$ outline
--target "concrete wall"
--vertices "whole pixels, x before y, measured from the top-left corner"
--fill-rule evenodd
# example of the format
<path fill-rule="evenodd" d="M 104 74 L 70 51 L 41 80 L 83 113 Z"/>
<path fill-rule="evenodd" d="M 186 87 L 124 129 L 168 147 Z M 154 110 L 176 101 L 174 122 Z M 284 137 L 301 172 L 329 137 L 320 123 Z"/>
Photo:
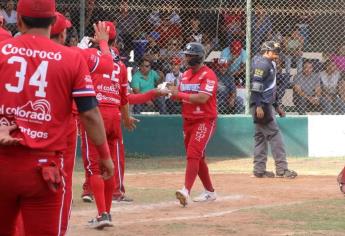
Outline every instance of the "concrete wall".
<path fill-rule="evenodd" d="M 124 132 L 124 140 L 127 153 L 138 153 L 153 156 L 181 156 L 185 155 L 183 143 L 182 130 L 182 120 L 180 116 L 136 116 L 141 120 L 134 132 Z M 248 116 L 220 116 L 218 119 L 216 132 L 207 149 L 207 156 L 212 157 L 248 157 L 252 156 L 253 150 L 253 142 L 254 126 L 252 122 L 252 118 Z M 288 156 L 308 156 L 308 118 L 304 116 L 295 116 L 297 117 L 276 118 L 281 129 L 286 146 Z"/>

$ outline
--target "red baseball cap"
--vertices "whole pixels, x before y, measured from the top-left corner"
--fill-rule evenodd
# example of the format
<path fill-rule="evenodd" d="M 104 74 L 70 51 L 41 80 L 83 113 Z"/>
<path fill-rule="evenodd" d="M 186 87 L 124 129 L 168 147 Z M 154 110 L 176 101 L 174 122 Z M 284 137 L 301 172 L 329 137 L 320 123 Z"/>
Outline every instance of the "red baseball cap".
<path fill-rule="evenodd" d="M 58 12 L 56 12 L 56 20 L 54 24 L 52 25 L 51 32 L 50 34 L 52 35 L 59 34 L 65 30 L 66 29 L 71 27 L 72 25 L 71 23 L 65 16 Z"/>
<path fill-rule="evenodd" d="M 242 44 L 240 40 L 236 40 L 232 42 L 230 46 L 231 48 L 231 53 L 235 54 L 236 55 L 240 54 L 242 49 Z"/>
<path fill-rule="evenodd" d="M 109 39 L 115 39 L 116 37 L 116 29 L 114 23 L 109 21 L 105 21 L 106 28 L 107 27 L 109 27 Z"/>
<path fill-rule="evenodd" d="M 17 13 L 22 16 L 30 17 L 35 18 L 45 18 L 54 17 L 55 15 L 56 7 L 55 0 L 19 0 L 17 6 Z"/>

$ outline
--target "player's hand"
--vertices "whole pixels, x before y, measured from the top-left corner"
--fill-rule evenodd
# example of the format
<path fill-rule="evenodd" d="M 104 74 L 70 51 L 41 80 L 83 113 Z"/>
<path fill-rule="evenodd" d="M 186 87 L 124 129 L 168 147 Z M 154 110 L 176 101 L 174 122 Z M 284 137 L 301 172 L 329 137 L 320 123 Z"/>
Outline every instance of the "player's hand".
<path fill-rule="evenodd" d="M 10 136 L 10 133 L 18 128 L 16 125 L 13 125 L 9 126 L 0 126 L 0 145 L 14 145 L 19 144 L 20 140 L 21 141 L 23 140 L 19 138 L 14 138 Z"/>
<path fill-rule="evenodd" d="M 111 158 L 109 157 L 105 159 L 100 159 L 99 162 L 100 169 L 102 170 L 102 176 L 104 180 L 106 180 L 110 178 L 114 175 L 114 164 Z"/>
<path fill-rule="evenodd" d="M 166 96 L 170 95 L 170 90 L 166 89 L 162 89 L 156 88 L 157 89 L 153 89 L 155 90 L 155 94 L 157 97 Z"/>
<path fill-rule="evenodd" d="M 96 24 L 97 23 L 93 24 L 93 27 L 95 32 L 94 37 L 94 38 L 90 40 L 95 43 L 98 43 L 103 40 L 104 41 L 108 42 L 109 38 L 109 27 L 107 27 L 104 21 L 100 21 Z"/>
<path fill-rule="evenodd" d="M 179 92 L 177 86 L 169 86 L 168 89 L 169 89 L 171 94 L 173 95 L 171 96 L 177 96 L 178 92 Z"/>
<path fill-rule="evenodd" d="M 140 122 L 141 121 L 133 117 L 129 116 L 128 118 L 124 118 L 123 121 L 124 127 L 130 131 L 133 131 L 136 127 L 136 123 Z"/>
<path fill-rule="evenodd" d="M 261 106 L 257 106 L 259 107 L 256 107 L 256 114 L 257 118 L 262 119 L 264 116 L 264 112 Z"/>
<path fill-rule="evenodd" d="M 276 111 L 280 117 L 285 117 L 286 115 L 285 111 L 279 106 L 275 109 Z"/>

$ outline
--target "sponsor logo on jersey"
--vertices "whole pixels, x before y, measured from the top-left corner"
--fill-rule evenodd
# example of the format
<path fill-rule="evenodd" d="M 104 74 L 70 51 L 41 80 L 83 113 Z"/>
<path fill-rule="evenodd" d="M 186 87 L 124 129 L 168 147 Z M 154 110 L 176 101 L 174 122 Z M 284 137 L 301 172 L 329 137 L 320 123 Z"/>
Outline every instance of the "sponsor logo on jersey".
<path fill-rule="evenodd" d="M 194 109 L 193 114 L 202 114 L 205 112 L 201 110 L 200 106 L 196 106 L 195 111 Z"/>
<path fill-rule="evenodd" d="M 98 84 L 100 85 L 97 85 L 97 91 L 102 92 L 115 94 L 119 94 L 119 86 L 118 84 L 114 84 L 107 86 L 102 84 Z"/>
<path fill-rule="evenodd" d="M 200 87 L 200 84 L 181 84 L 180 87 L 181 91 L 191 91 L 198 92 Z"/>
<path fill-rule="evenodd" d="M 50 103 L 47 100 L 43 99 L 38 99 L 40 100 L 32 101 L 28 101 L 25 105 L 18 107 L 5 107 L 3 104 L 0 108 L 0 114 L 8 116 L 14 116 L 19 120 L 35 123 L 41 124 L 44 122 L 49 122 L 52 120 Z"/>
<path fill-rule="evenodd" d="M 206 83 L 207 83 L 205 89 L 205 90 L 209 92 L 213 92 L 215 83 L 216 82 L 212 80 L 208 80 L 207 78 Z"/>
<path fill-rule="evenodd" d="M 119 103 L 120 105 L 120 100 L 116 98 L 110 97 L 107 96 L 101 93 L 97 93 L 96 95 L 96 99 L 101 102 L 108 102 L 113 103 L 118 105 Z"/>
<path fill-rule="evenodd" d="M 18 128 L 22 131 L 20 132 L 23 133 L 29 136 L 30 138 L 35 139 L 47 139 L 49 136 L 47 132 L 40 131 L 29 129 L 31 128 L 20 127 Z"/>
<path fill-rule="evenodd" d="M 265 72 L 261 69 L 255 69 L 254 74 L 254 76 L 258 77 L 262 77 L 264 73 Z"/>
<path fill-rule="evenodd" d="M 61 61 L 62 57 L 62 56 L 61 52 L 50 52 L 37 50 L 29 48 L 19 47 L 19 48 L 9 43 L 7 44 L 5 44 L 1 49 L 2 54 L 7 55 L 11 55 L 9 54 L 16 55 L 26 56 L 28 57 L 44 59 L 52 60 Z"/>
<path fill-rule="evenodd" d="M 9 126 L 15 123 L 14 121 L 10 122 L 6 117 L 2 117 L 0 120 L 0 126 Z"/>

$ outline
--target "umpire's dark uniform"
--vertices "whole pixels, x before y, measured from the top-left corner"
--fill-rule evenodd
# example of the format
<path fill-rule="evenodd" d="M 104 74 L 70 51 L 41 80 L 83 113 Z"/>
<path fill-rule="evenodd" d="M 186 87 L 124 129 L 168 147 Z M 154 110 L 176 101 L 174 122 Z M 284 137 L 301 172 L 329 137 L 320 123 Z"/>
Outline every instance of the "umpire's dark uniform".
<path fill-rule="evenodd" d="M 275 62 L 262 55 L 258 55 L 253 58 L 252 66 L 251 89 L 250 105 L 255 125 L 255 133 L 254 137 L 255 139 L 254 162 L 254 175 L 257 177 L 274 177 L 274 173 L 266 171 L 266 166 L 268 151 L 268 144 L 269 142 L 275 163 L 277 176 L 284 177 L 293 178 L 297 176 L 296 172 L 288 170 L 288 166 L 286 158 L 286 152 L 280 131 L 275 118 L 275 109 L 278 105 L 276 97 L 276 67 Z M 272 42 L 264 42 L 262 50 L 275 50 L 276 43 Z M 264 118 L 258 118 L 256 114 L 256 108 L 260 106 L 264 112 Z"/>

